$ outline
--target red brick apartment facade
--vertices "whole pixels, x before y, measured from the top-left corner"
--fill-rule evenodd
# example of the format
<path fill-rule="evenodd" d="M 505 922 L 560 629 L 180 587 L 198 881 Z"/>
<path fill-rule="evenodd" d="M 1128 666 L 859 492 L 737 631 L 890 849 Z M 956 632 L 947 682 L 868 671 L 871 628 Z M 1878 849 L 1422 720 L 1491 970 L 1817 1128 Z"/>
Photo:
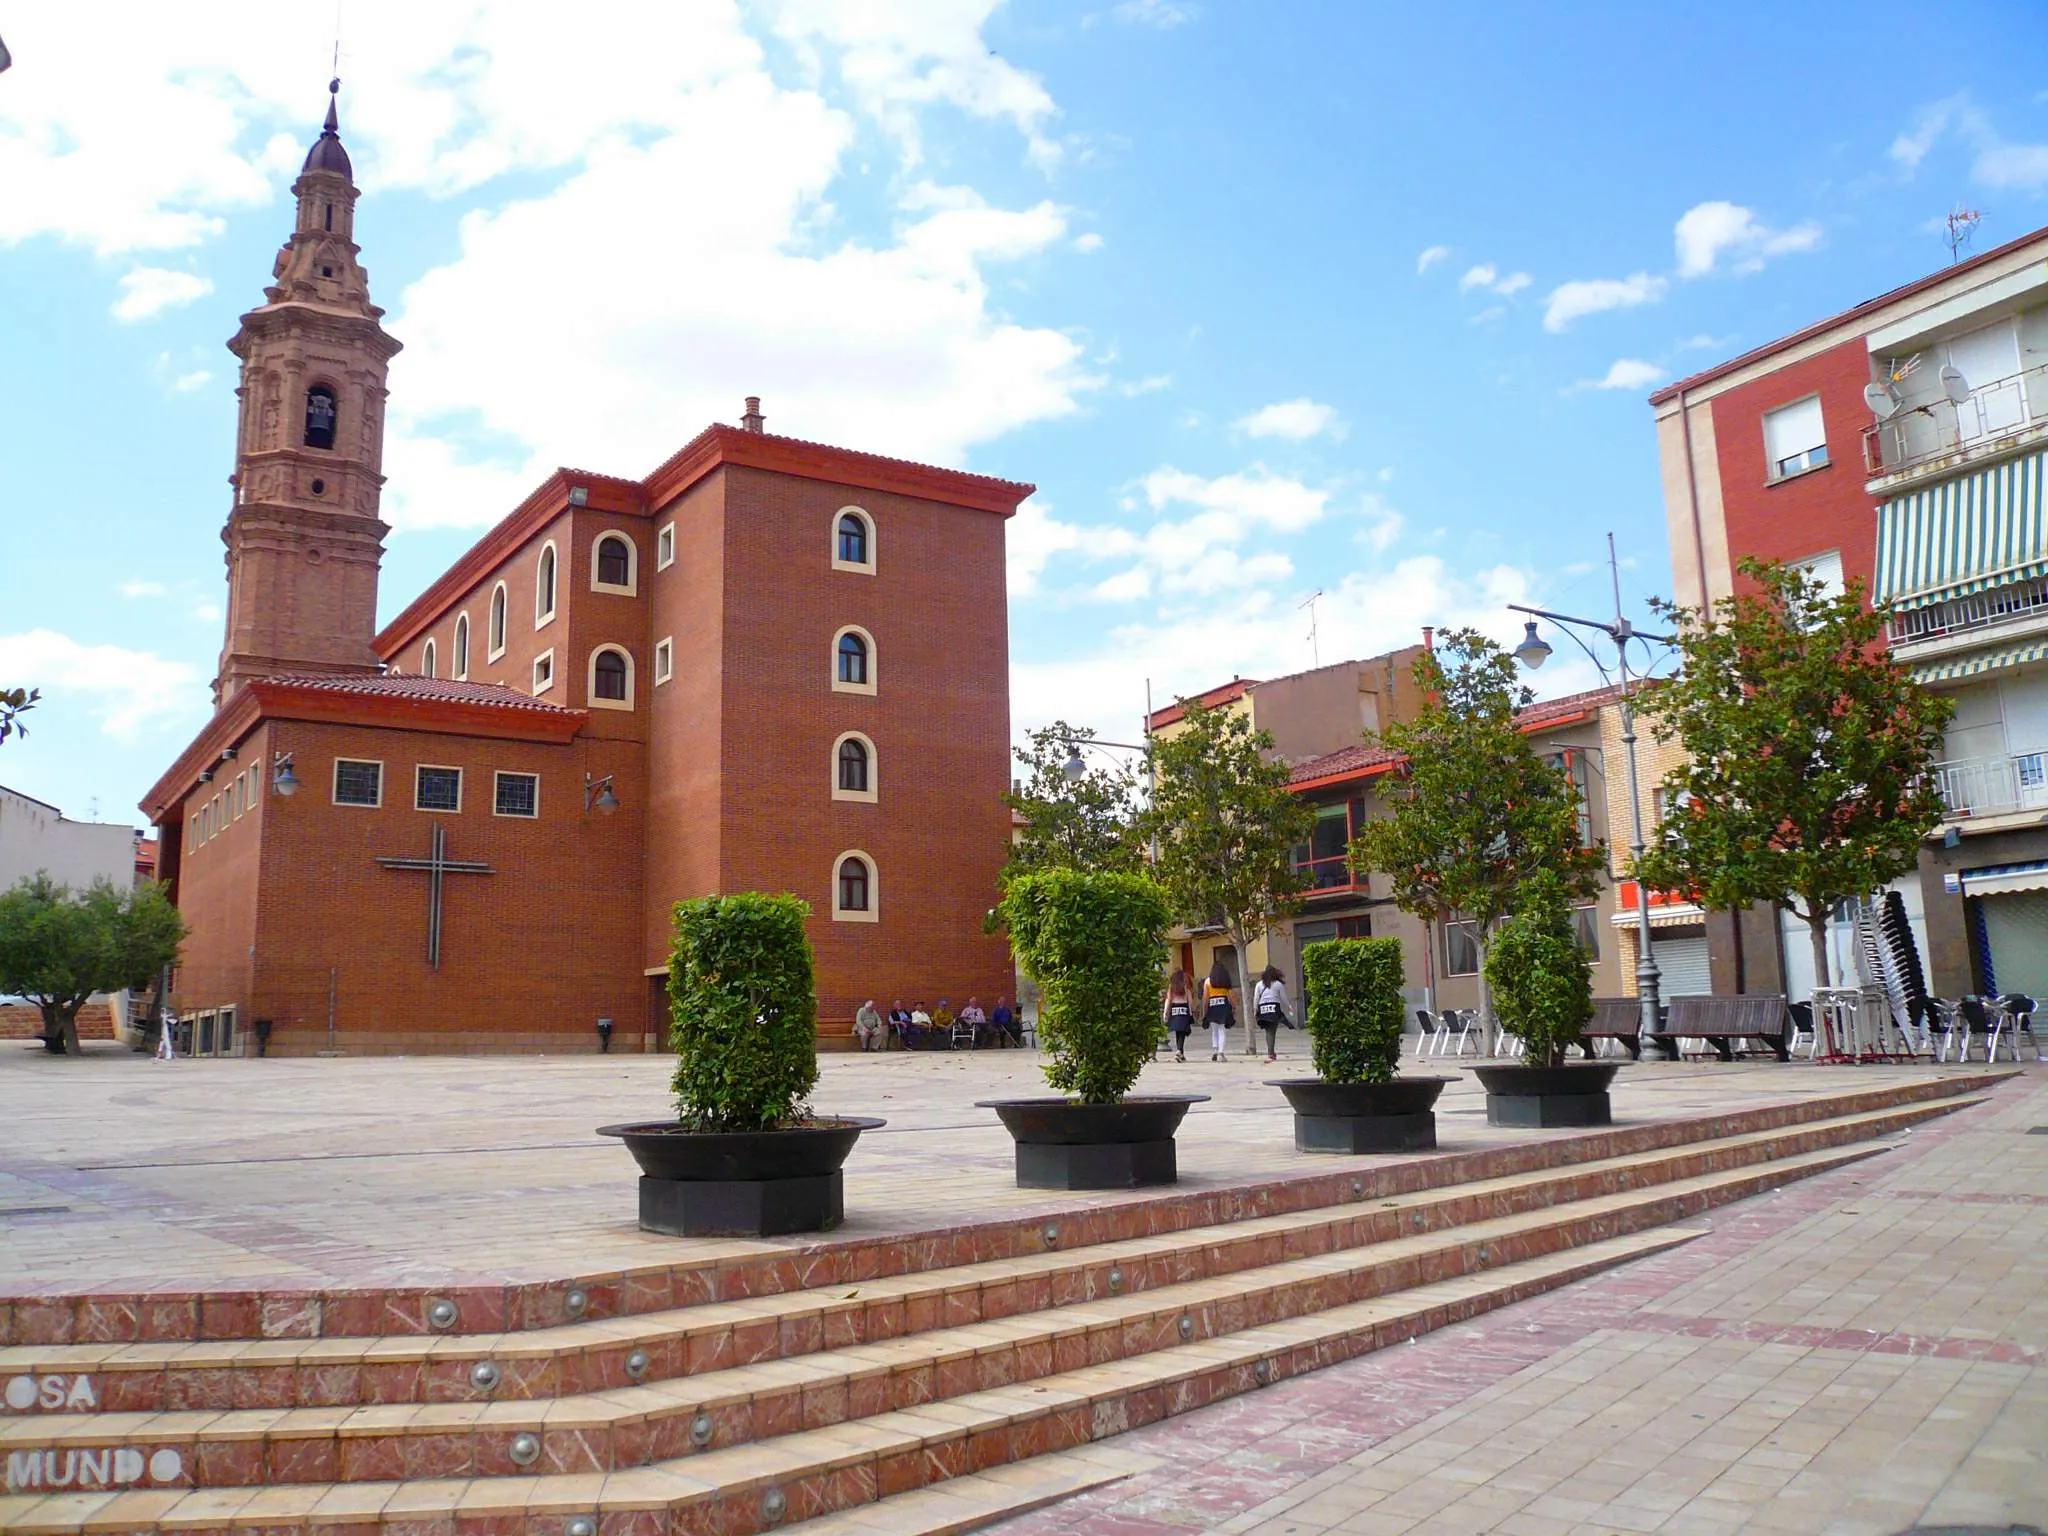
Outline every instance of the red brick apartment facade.
<path fill-rule="evenodd" d="M 842 1038 L 861 999 L 994 997 L 1014 984 L 1006 945 L 981 931 L 1009 838 L 1005 522 L 1032 487 L 769 435 L 752 400 L 742 428 L 711 426 L 643 480 L 558 470 L 374 637 L 361 598 L 363 551 L 373 580 L 385 526 L 377 520 L 383 361 L 395 350 L 325 209 L 355 197 L 331 118 L 298 186 L 301 218 L 281 264 L 329 273 L 299 293 L 287 282 L 244 325 L 244 413 L 230 545 L 230 622 L 216 717 L 144 802 L 163 835 L 163 871 L 192 927 L 170 999 L 180 1013 L 234 1021 L 233 1050 L 266 1020 L 272 1049 L 342 1051 L 595 1050 L 603 1018 L 617 1049 L 661 1049 L 669 911 L 677 900 L 718 891 L 792 891 L 811 903 L 821 1036 Z"/>

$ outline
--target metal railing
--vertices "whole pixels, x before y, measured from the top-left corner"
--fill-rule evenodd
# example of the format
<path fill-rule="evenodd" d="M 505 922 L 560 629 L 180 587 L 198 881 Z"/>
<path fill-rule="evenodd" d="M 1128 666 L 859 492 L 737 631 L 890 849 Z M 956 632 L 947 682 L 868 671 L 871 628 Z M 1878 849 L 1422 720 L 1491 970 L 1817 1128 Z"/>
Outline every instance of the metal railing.
<path fill-rule="evenodd" d="M 1341 854 L 1329 857 L 1308 859 L 1296 857 L 1294 861 L 1295 870 L 1307 873 L 1309 882 L 1309 895 L 1352 888 L 1356 882 L 1347 856 Z"/>
<path fill-rule="evenodd" d="M 2010 438 L 2048 425 L 2048 364 L 1973 386 L 1969 398 L 1957 406 L 1942 398 L 1900 410 L 1896 415 L 1862 429 L 1862 448 L 1867 477 L 1894 476 L 1937 461 L 1992 451 Z M 2042 410 L 2033 408 L 2032 400 L 2044 401 Z"/>
<path fill-rule="evenodd" d="M 2048 752 L 1999 757 L 1953 760 L 1932 765 L 1949 817 L 1958 819 L 2002 814 L 2048 807 Z"/>
<path fill-rule="evenodd" d="M 1897 613 L 1887 623 L 1887 638 L 1893 646 L 1911 645 L 2036 614 L 2048 614 L 2048 576 L 2028 580 Z"/>

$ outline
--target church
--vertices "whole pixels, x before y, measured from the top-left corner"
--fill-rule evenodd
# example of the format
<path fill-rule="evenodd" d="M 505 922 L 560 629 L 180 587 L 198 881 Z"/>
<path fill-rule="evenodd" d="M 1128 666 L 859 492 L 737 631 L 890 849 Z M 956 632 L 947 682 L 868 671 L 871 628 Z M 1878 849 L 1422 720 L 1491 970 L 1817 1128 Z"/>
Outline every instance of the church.
<path fill-rule="evenodd" d="M 811 904 L 821 1045 L 842 1044 L 861 1000 L 993 998 L 1014 989 L 1007 945 L 983 932 L 1009 839 L 1005 523 L 1033 486 L 769 434 L 756 398 L 736 425 L 710 424 L 644 477 L 557 469 L 388 624 L 377 628 L 386 371 L 401 344 L 383 329 L 353 237 L 358 191 L 339 130 L 333 84 L 325 125 L 293 187 L 297 215 L 263 298 L 228 345 L 240 362 L 238 441 L 224 541 L 229 595 L 212 718 L 142 803 L 161 838 L 161 873 L 191 928 L 167 999 L 212 1054 L 664 1050 L 670 913 L 676 901 L 722 891 L 792 891 Z"/>

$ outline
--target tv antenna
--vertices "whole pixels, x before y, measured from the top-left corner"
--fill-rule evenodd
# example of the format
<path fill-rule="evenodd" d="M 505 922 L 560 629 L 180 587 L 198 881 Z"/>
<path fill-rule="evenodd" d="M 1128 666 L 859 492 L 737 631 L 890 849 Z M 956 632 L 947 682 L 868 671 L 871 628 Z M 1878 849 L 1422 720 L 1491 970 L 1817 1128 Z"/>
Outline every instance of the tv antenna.
<path fill-rule="evenodd" d="M 1316 602 L 1324 595 L 1323 589 L 1319 589 L 1298 605 L 1298 611 L 1305 608 L 1310 615 L 1308 636 L 1312 651 L 1312 665 L 1320 667 Z"/>
<path fill-rule="evenodd" d="M 1950 251 L 1952 265 L 1959 259 L 1960 251 L 1970 243 L 1974 236 L 1976 227 L 1982 220 L 1985 214 L 1981 211 L 1959 205 L 1945 217 L 1944 242 Z"/>

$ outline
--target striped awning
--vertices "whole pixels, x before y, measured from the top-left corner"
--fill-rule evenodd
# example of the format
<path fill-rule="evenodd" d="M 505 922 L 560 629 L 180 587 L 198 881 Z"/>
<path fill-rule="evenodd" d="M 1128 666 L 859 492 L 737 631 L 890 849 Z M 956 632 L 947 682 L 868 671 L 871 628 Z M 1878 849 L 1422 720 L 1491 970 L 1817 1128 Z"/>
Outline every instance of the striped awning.
<path fill-rule="evenodd" d="M 1960 882 L 1965 895 L 1978 896 L 2048 889 L 2048 861 L 2031 861 L 1963 871 Z"/>
<path fill-rule="evenodd" d="M 2044 517 L 2044 480 L 2048 480 L 2048 449 L 2038 451 L 1930 485 L 1883 503 L 1878 510 L 1877 555 L 1873 597 L 1905 610 L 2048 573 L 2048 517 Z"/>
<path fill-rule="evenodd" d="M 1916 682 L 1927 684 L 1969 676 L 1999 668 L 2015 666 L 2048 658 L 2048 637 L 2037 638 L 1950 658 L 1930 661 L 1910 667 L 1911 675 Z"/>

